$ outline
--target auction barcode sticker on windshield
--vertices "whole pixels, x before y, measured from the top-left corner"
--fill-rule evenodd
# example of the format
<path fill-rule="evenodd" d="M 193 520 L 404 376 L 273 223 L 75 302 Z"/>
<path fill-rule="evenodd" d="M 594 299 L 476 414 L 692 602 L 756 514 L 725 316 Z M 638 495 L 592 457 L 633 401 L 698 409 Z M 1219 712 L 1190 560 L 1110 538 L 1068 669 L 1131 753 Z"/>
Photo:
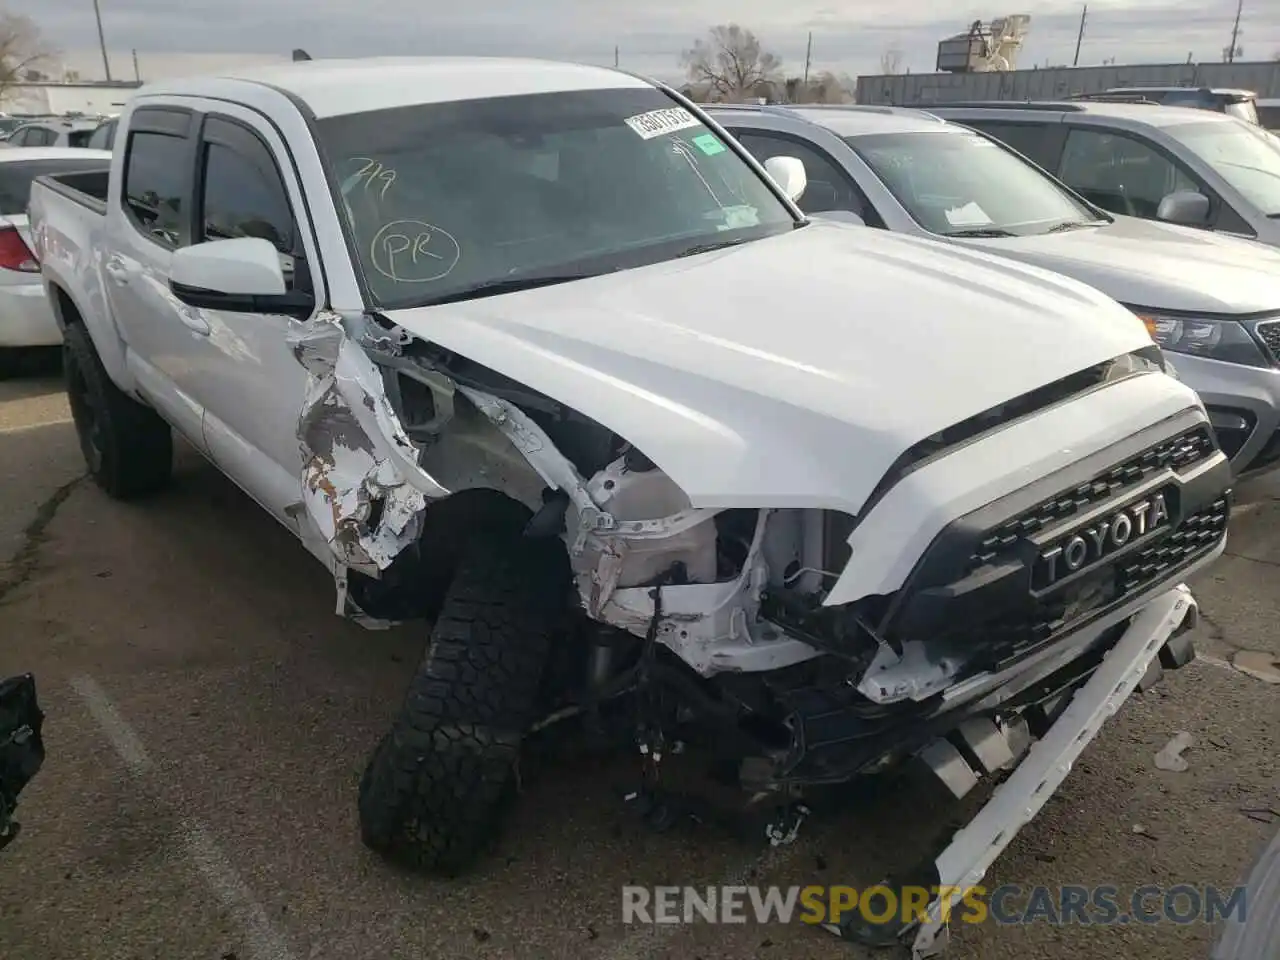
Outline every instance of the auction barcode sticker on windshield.
<path fill-rule="evenodd" d="M 648 139 L 666 134 L 674 131 L 700 125 L 700 121 L 685 109 L 677 107 L 656 110 L 637 115 L 626 119 L 625 123 L 643 139 Z"/>

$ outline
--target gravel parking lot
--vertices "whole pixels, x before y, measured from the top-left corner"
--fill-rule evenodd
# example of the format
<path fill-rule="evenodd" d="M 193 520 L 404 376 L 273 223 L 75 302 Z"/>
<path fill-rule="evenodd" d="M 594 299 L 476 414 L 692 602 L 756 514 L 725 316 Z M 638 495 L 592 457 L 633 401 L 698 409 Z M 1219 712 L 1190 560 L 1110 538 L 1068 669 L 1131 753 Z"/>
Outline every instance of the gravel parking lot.
<path fill-rule="evenodd" d="M 522 804 L 497 853 L 466 879 L 449 883 L 395 871 L 360 846 L 354 794 L 365 757 L 392 716 L 422 645 L 421 628 L 368 632 L 334 616 L 332 583 L 279 526 L 198 456 L 183 449 L 174 488 L 145 506 L 112 503 L 88 482 L 57 379 L 35 378 L 0 385 L 0 675 L 34 671 L 46 714 L 47 766 L 21 799 L 22 837 L 0 857 L 0 953 L 14 960 L 174 958 L 193 960 L 570 957 L 580 960 L 660 960 L 664 958 L 850 958 L 862 953 L 802 925 L 638 928 L 619 922 L 622 884 L 859 883 L 875 879 L 904 836 L 932 834 L 956 813 L 925 788 L 894 788 L 839 817 L 808 823 L 797 844 L 774 851 L 705 829 L 655 835 L 629 820 L 619 796 L 633 785 L 633 761 L 562 761 L 525 780 Z M 1060 792 L 996 865 L 987 883 L 1234 884 L 1280 825 L 1250 811 L 1280 807 L 1280 688 L 1229 666 L 1240 648 L 1280 656 L 1280 484 L 1256 482 L 1243 488 L 1228 555 L 1194 586 L 1205 615 L 1198 660 L 1132 700 L 1091 746 Z M 1203 925 L 1012 927 L 956 927 L 952 957 L 1205 957 L 1213 931 Z M 1183 729 L 1196 737 L 1182 774 L 1155 769 L 1153 755 Z"/>

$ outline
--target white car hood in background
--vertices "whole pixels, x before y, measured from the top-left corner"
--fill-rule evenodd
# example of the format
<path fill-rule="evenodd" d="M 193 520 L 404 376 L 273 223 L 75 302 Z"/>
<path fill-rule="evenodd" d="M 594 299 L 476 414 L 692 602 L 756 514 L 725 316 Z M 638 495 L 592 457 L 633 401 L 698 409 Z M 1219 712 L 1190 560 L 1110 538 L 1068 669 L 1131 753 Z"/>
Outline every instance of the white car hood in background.
<path fill-rule="evenodd" d="M 896 458 L 914 444 L 961 420 L 1058 379 L 1151 343 L 1140 320 L 1094 290 L 1062 277 L 950 245 L 841 224 L 815 222 L 794 232 L 729 249 L 552 287 L 432 307 L 392 311 L 387 316 L 410 332 L 536 389 L 605 425 L 637 446 L 686 491 L 695 506 L 822 507 L 856 512 Z"/>
<path fill-rule="evenodd" d="M 1151 308 L 1211 314 L 1253 314 L 1273 310 L 1280 312 L 1280 250 L 1254 241 L 1129 217 L 1117 217 L 1112 225 L 1030 237 L 962 240 L 958 242 L 1062 273 L 1095 287 L 1121 303 Z"/>

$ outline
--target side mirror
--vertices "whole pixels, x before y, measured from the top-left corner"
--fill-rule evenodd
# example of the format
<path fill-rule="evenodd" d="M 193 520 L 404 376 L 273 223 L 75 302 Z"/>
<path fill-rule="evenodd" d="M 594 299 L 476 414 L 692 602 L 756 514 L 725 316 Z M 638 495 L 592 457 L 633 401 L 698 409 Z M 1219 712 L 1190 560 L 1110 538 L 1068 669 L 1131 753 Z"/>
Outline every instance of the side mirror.
<path fill-rule="evenodd" d="M 1209 199 L 1201 193 L 1193 191 L 1180 191 L 1166 195 L 1160 202 L 1157 211 L 1157 219 L 1170 223 L 1189 226 L 1204 226 L 1208 221 L 1210 209 Z"/>
<path fill-rule="evenodd" d="M 302 318 L 310 315 L 314 307 L 314 297 L 298 290 L 288 291 L 281 255 L 269 241 L 258 238 L 235 238 L 207 242 L 177 249 L 170 262 L 170 289 L 181 302 L 196 308 L 250 313 L 281 314 Z"/>
<path fill-rule="evenodd" d="M 792 202 L 798 201 L 803 194 L 807 184 L 807 176 L 803 161 L 797 158 L 788 156 L 775 156 L 766 160 L 764 164 L 765 170 Z"/>
<path fill-rule="evenodd" d="M 826 220 L 846 223 L 859 226 L 866 226 L 865 221 L 861 216 L 851 211 L 838 209 L 811 213 L 808 218 Z"/>

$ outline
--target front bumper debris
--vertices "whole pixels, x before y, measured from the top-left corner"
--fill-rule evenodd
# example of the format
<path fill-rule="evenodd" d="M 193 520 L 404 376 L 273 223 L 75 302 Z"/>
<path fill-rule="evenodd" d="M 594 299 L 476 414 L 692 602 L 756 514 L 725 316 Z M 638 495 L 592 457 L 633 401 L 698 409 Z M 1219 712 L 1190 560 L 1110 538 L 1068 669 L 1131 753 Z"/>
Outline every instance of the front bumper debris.
<path fill-rule="evenodd" d="M 979 884 L 994 861 L 1010 843 L 1018 830 L 1035 816 L 1068 775 L 1074 763 L 1105 723 L 1124 703 L 1184 621 L 1198 614 L 1197 604 L 1186 585 L 1180 585 L 1145 606 L 1091 677 L 1077 693 L 1060 718 L 1031 749 L 971 822 L 959 831 L 935 860 L 941 888 L 957 891 L 949 896 L 947 915 L 965 888 Z M 949 937 L 948 926 L 942 921 L 943 903 L 939 900 L 930 905 L 928 919 L 917 928 L 912 944 L 913 960 L 936 956 L 945 949 Z"/>
<path fill-rule="evenodd" d="M 926 919 L 915 926 L 911 944 L 913 960 L 937 956 L 945 950 L 950 936 L 946 918 L 965 890 L 980 883 L 993 862 L 1007 848 L 1019 829 L 1031 821 L 1067 776 L 1078 757 L 1149 672 L 1172 639 L 1175 645 L 1169 665 L 1186 660 L 1181 654 L 1186 633 L 1179 628 L 1195 626 L 1198 607 L 1187 586 L 1180 585 L 1152 600 L 1132 618 L 1130 625 L 1091 676 L 1075 694 L 1062 715 L 1030 749 L 977 814 L 920 874 L 932 874 L 942 894 L 929 905 Z M 828 931 L 850 938 L 850 932 L 829 924 Z"/>

